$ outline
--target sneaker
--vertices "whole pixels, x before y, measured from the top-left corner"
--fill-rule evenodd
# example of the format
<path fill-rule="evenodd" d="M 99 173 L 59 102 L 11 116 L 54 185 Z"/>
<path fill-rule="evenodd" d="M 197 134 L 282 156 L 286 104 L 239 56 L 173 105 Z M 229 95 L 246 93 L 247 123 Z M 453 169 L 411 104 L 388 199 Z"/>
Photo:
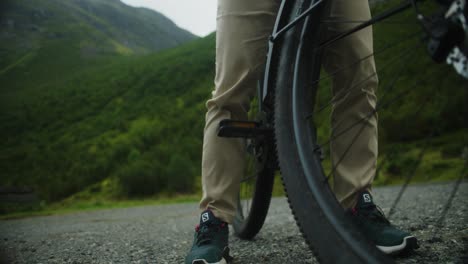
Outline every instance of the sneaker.
<path fill-rule="evenodd" d="M 383 213 L 373 202 L 372 196 L 369 192 L 365 191 L 359 194 L 358 202 L 356 206 L 350 210 L 353 220 L 364 235 L 366 237 L 371 241 L 383 252 L 387 254 L 395 254 L 412 251 L 414 249 L 418 248 L 417 238 L 407 232 L 401 230 L 390 224 L 390 223 L 386 218 Z"/>
<path fill-rule="evenodd" d="M 185 260 L 185 264 L 225 264 L 232 259 L 229 255 L 228 239 L 229 233 L 228 224 L 215 217 L 210 210 L 207 210 L 201 213 L 200 224 L 196 226 L 193 245 Z"/>

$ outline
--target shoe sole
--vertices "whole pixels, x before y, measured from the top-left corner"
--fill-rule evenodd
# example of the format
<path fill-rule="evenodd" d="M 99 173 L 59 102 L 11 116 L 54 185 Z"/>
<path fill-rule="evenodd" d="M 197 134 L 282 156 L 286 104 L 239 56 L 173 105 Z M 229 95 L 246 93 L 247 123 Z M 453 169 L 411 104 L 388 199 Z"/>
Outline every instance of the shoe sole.
<path fill-rule="evenodd" d="M 403 239 L 403 243 L 399 245 L 391 246 L 381 246 L 377 245 L 376 247 L 386 254 L 396 254 L 401 253 L 406 251 L 410 251 L 414 249 L 418 248 L 417 239 L 413 236 L 408 236 Z"/>
<path fill-rule="evenodd" d="M 214 262 L 210 263 L 203 259 L 199 259 L 195 260 L 192 261 L 192 264 L 228 264 L 231 260 L 232 262 L 232 257 L 229 255 L 230 249 L 229 247 L 225 247 L 222 254 L 224 256 L 218 262 Z"/>
<path fill-rule="evenodd" d="M 218 262 L 210 263 L 204 260 L 195 260 L 191 263 L 194 264 L 227 264 L 227 261 L 223 258 Z"/>

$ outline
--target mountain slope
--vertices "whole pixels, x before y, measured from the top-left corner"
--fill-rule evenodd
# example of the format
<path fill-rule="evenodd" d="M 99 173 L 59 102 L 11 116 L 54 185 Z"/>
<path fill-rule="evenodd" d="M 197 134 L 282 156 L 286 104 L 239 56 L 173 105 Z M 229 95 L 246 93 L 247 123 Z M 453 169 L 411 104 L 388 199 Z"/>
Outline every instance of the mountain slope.
<path fill-rule="evenodd" d="M 4 140 L 0 144 L 0 167 L 0 185 L 21 185 L 34 186 L 44 200 L 58 200 L 106 178 L 117 179 L 123 188 L 122 193 L 130 195 L 143 195 L 168 190 L 172 192 L 189 192 L 193 186 L 194 175 L 198 174 L 203 124 L 204 103 L 212 87 L 214 56 L 214 35 L 176 48 L 144 57 L 124 59 L 81 74 L 46 84 L 41 88 L 44 92 L 23 100 L 16 97 L 15 106 L 0 113 L 1 135 Z"/>
<path fill-rule="evenodd" d="M 8 0 L 2 2 L 0 18 L 0 83 L 3 84 L 0 91 L 8 93 L 15 89 L 22 89 L 30 86 L 30 81 L 36 85 L 62 78 L 64 74 L 74 73 L 87 68 L 91 68 L 98 62 L 120 55 L 143 54 L 173 47 L 196 38 L 191 33 L 179 28 L 171 21 L 157 12 L 147 9 L 130 7 L 117 0 L 74 0 L 70 1 L 54 0 Z"/>
<path fill-rule="evenodd" d="M 171 193 L 194 192 L 200 169 L 205 103 L 213 86 L 215 47 L 215 36 L 211 35 L 174 48 L 143 56 L 116 56 L 92 59 L 80 57 L 79 50 L 66 45 L 59 39 L 50 46 L 44 46 L 19 61 L 0 81 L 0 186 L 32 186 L 45 201 L 56 201 L 85 189 L 95 193 L 106 188 L 117 190 L 123 197 L 149 195 L 165 192 Z M 401 41 L 403 46 L 387 50 L 376 59 L 378 68 L 387 70 L 379 73 L 380 84 L 378 95 L 395 103 L 379 112 L 379 149 L 384 156 L 378 181 L 386 183 L 405 180 L 402 176 L 414 171 L 414 179 L 426 180 L 431 178 L 456 179 L 463 164 L 460 153 L 468 143 L 466 126 L 468 114 L 466 100 L 468 93 L 461 78 L 455 75 L 450 66 L 432 64 L 421 44 L 418 49 Z M 380 46 L 393 42 L 392 35 L 406 36 L 411 29 L 399 27 L 389 28 L 390 23 L 374 29 Z M 389 64 L 398 55 L 408 50 L 416 55 L 417 60 L 397 60 L 399 63 Z M 83 59 L 74 68 L 64 67 L 60 60 L 70 58 Z M 328 106 L 332 96 L 327 85 L 319 93 Z M 316 115 L 313 119 L 329 120 L 331 107 L 327 107 L 320 115 Z M 428 153 L 421 165 L 417 161 L 421 149 Z M 318 129 L 317 133 L 329 135 L 324 125 Z M 19 67 L 24 71 L 23 75 L 12 75 Z M 434 138 L 426 148 L 429 136 Z M 43 75 L 37 74 L 41 69 Z"/>
<path fill-rule="evenodd" d="M 210 94 L 214 72 L 215 35 L 211 35 L 176 48 L 143 57 L 125 58 L 70 77 L 46 84 L 41 88 L 44 92 L 25 98 L 15 97 L 15 107 L 0 113 L 0 137 L 5 140 L 0 142 L 0 186 L 8 185 L 19 186 L 25 185 L 34 187 L 44 200 L 58 200 L 91 186 L 92 192 L 109 187 L 124 196 L 138 196 L 166 192 L 193 192 L 200 169 L 204 115 L 204 103 Z M 412 116 L 420 102 L 427 99 L 410 96 L 406 102 L 381 113 L 380 133 L 381 149 L 391 146 L 394 157 L 385 162 L 384 173 L 406 170 L 412 163 L 427 134 L 427 128 L 437 118 L 440 135 L 449 135 L 437 140 L 430 148 L 429 161 L 425 161 L 424 170 L 419 170 L 417 174 L 426 179 L 430 175 L 440 176 L 446 173 L 456 174 L 462 161 L 457 154 L 466 143 L 463 115 L 458 118 L 457 111 L 466 112 L 466 108 L 459 107 L 468 92 L 464 89 L 445 89 L 439 91 L 433 102 L 427 102 L 422 115 L 408 124 L 406 119 Z M 450 83 L 461 81 L 457 79 L 444 80 L 413 87 L 414 94 L 422 94 L 441 86 L 458 87 Z M 402 89 L 407 89 L 407 82 L 399 82 L 390 96 L 398 95 Z M 402 75 L 401 79 L 410 79 L 415 70 L 410 70 Z M 452 104 L 442 107 L 438 104 L 442 100 L 451 100 Z M 438 118 L 439 111 L 450 117 L 442 120 Z M 377 65 L 383 64 L 393 54 L 389 53 Z M 435 71 L 440 66 L 432 65 L 425 70 Z M 405 132 L 401 134 L 401 126 L 394 125 L 407 124 Z M 416 69 L 422 66 L 416 62 L 412 68 Z M 320 118 L 328 119 L 328 113 Z"/>

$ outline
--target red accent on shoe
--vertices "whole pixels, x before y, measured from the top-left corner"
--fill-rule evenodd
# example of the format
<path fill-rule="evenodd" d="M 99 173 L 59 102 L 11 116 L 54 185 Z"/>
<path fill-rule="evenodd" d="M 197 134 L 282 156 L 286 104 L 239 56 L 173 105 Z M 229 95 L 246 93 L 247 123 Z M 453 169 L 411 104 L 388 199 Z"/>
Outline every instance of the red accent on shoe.
<path fill-rule="evenodd" d="M 196 224 L 195 231 L 198 232 L 200 228 L 200 227 L 199 223 L 197 226 Z"/>
<path fill-rule="evenodd" d="M 357 213 L 357 209 L 356 208 L 352 208 L 351 211 L 353 215 L 356 215 Z"/>

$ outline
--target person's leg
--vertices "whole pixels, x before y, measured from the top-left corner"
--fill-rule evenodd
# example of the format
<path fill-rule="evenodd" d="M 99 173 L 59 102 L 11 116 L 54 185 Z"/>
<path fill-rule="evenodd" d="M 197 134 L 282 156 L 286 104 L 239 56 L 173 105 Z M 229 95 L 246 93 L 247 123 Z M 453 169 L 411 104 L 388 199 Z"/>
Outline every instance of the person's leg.
<path fill-rule="evenodd" d="M 202 165 L 202 179 L 203 197 L 200 203 L 200 210 L 210 209 L 215 216 L 226 222 L 231 223 L 235 214 L 237 203 L 240 181 L 245 168 L 244 141 L 240 139 L 233 139 L 216 137 L 219 122 L 224 119 L 247 120 L 247 115 L 250 99 L 255 92 L 258 78 L 265 62 L 267 51 L 267 40 L 272 31 L 279 3 L 277 0 L 218 0 L 218 7 L 216 45 L 216 66 L 215 89 L 211 98 L 207 103 L 206 124 L 204 134 Z"/>
<path fill-rule="evenodd" d="M 417 239 L 409 233 L 392 226 L 373 202 L 372 196 L 369 192 L 375 175 L 378 149 L 376 103 L 377 99 L 375 94 L 378 84 L 375 64 L 373 56 L 373 43 L 372 28 L 368 27 L 349 36 L 328 48 L 324 54 L 324 66 L 327 72 L 331 74 L 337 73 L 333 79 L 332 126 L 332 135 L 331 148 L 332 164 L 336 167 L 334 183 L 334 191 L 341 204 L 352 216 L 351 218 L 364 235 L 385 253 L 392 254 L 417 248 Z M 355 26 L 351 21 L 365 21 L 371 18 L 367 0 L 332 0 L 329 15 L 325 20 L 330 22 L 326 28 L 327 36 L 335 35 Z M 340 21 L 348 21 L 345 23 L 336 23 Z"/>
<path fill-rule="evenodd" d="M 201 263 L 225 263 L 229 261 L 228 228 L 225 222 L 232 223 L 236 210 L 240 182 L 244 172 L 245 164 L 244 140 L 239 139 L 221 138 L 217 136 L 219 122 L 225 119 L 247 120 L 247 114 L 251 98 L 254 93 L 260 73 L 265 62 L 267 51 L 267 40 L 272 31 L 278 6 L 278 0 L 218 0 L 217 32 L 216 39 L 216 66 L 215 89 L 210 100 L 206 103 L 207 109 L 202 158 L 202 180 L 203 196 L 199 206 L 202 211 L 200 219 L 200 224 L 196 229 L 193 245 L 185 260 L 186 264 Z"/>
<path fill-rule="evenodd" d="M 372 56 L 359 63 L 357 62 L 373 53 L 373 43 L 372 28 L 368 27 L 349 36 L 328 47 L 323 54 L 323 66 L 329 74 L 337 73 L 333 78 L 332 121 L 332 131 L 331 152 L 332 164 L 336 167 L 334 183 L 334 191 L 338 199 L 344 208 L 350 208 L 356 204 L 358 192 L 370 188 L 375 174 L 378 150 L 377 146 L 377 114 L 373 113 L 376 106 L 376 97 L 375 92 L 378 85 L 378 80 L 374 60 Z M 360 22 L 352 23 L 349 21 L 363 21 L 371 18 L 368 0 L 332 0 L 329 7 L 329 16 L 325 18 L 325 38 L 333 36 L 355 26 Z M 340 21 L 347 21 L 344 23 L 337 23 Z M 364 118 L 364 122 L 359 121 Z M 357 122 L 361 123 L 353 126 Z"/>

